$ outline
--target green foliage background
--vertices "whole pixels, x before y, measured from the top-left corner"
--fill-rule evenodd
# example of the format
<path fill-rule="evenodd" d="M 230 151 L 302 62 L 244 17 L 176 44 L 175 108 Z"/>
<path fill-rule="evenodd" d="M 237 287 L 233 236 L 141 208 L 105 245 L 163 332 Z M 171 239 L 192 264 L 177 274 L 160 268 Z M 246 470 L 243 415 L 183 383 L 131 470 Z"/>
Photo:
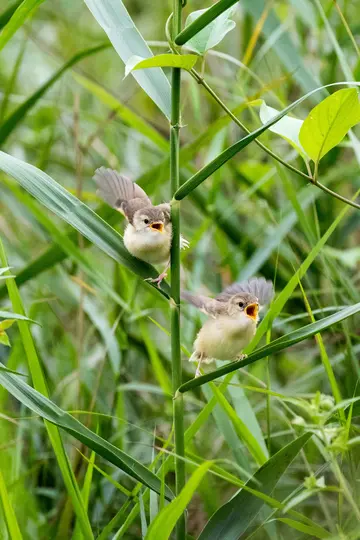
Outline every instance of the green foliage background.
<path fill-rule="evenodd" d="M 38 325 L 21 322 L 3 327 L 12 346 L 0 345 L 0 361 L 11 370 L 32 376 L 17 378 L 42 393 L 120 451 L 147 467 L 160 478 L 159 496 L 124 473 L 122 467 L 82 439 L 42 422 L 34 405 L 31 414 L 21 394 L 12 399 L 9 373 L 1 372 L 0 406 L 0 538 L 118 538 L 156 538 L 179 518 L 173 511 L 159 512 L 165 504 L 165 485 L 174 486 L 171 376 L 169 288 L 162 294 L 140 278 L 153 272 L 122 254 L 119 237 L 110 231 L 105 254 L 29 195 L 9 176 L 0 172 L 0 234 L 3 245 L 0 267 L 10 266 L 17 283 L 0 271 L 1 319 L 14 319 L 13 312 L 31 317 Z M 245 369 L 184 393 L 186 454 L 187 490 L 176 503 L 186 512 L 189 537 L 196 539 L 211 516 L 256 473 L 251 483 L 234 498 L 235 522 L 244 538 L 358 538 L 360 534 L 359 493 L 359 315 L 340 320 L 309 339 L 261 359 Z M 98 166 L 109 166 L 130 175 L 158 203 L 170 199 L 168 121 L 131 76 L 124 78 L 125 67 L 82 0 L 70 2 L 56 0 L 39 3 L 0 52 L 0 138 L 2 151 L 41 169 L 94 210 L 121 233 L 123 217 L 101 204 L 91 177 Z M 260 274 L 273 281 L 278 295 L 256 341 L 263 344 L 359 303 L 359 212 L 306 181 L 307 169 L 295 150 L 276 134 L 266 131 L 259 140 L 304 175 L 289 171 L 252 142 L 205 181 L 181 203 L 182 232 L 192 246 L 181 254 L 183 287 L 214 294 L 233 281 Z M 207 83 L 251 132 L 260 127 L 259 109 L 246 103 L 262 99 L 279 111 L 318 86 L 359 79 L 360 67 L 358 6 L 356 1 L 296 0 L 266 4 L 261 0 L 242 0 L 233 17 L 237 26 L 196 65 Z M 185 70 L 182 74 L 180 174 L 182 183 L 246 134 Z M 324 186 L 351 200 L 359 188 L 359 129 L 354 130 L 319 163 L 318 179 Z M 169 52 L 164 30 L 172 3 L 127 1 L 125 6 L 155 54 Z M 193 366 L 186 362 L 202 317 L 190 306 L 182 307 L 181 336 L 185 383 L 193 377 Z M 325 88 L 302 102 L 292 113 L 302 120 L 329 92 Z M 286 471 L 286 459 L 276 453 L 292 442 L 295 459 Z M 205 7 L 202 2 L 188 0 L 183 15 Z M 208 524 L 200 538 L 218 538 L 216 525 Z M 15 1 L 0 11 L 0 25 L 5 25 Z M 146 485 L 158 485 L 152 474 L 138 470 Z M 276 474 L 281 478 L 274 491 Z"/>

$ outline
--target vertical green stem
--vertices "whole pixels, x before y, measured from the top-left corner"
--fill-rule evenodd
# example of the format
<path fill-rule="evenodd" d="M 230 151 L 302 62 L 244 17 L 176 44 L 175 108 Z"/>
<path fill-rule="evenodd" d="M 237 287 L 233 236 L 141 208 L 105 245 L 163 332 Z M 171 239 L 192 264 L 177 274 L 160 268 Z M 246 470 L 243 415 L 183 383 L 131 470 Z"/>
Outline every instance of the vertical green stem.
<path fill-rule="evenodd" d="M 184 412 L 183 395 L 175 393 L 182 382 L 182 372 L 180 338 L 180 204 L 176 201 L 172 206 L 171 214 L 173 233 L 171 252 L 171 294 L 172 298 L 171 309 L 171 330 L 172 364 L 173 412 L 175 439 L 175 450 L 176 454 L 175 461 L 176 492 L 178 496 L 185 483 L 185 461 L 180 458 L 185 456 L 184 443 Z M 171 191 L 173 196 L 179 187 L 179 160 L 180 138 L 179 134 L 180 126 L 180 96 L 181 70 L 175 67 L 172 71 L 171 104 L 170 147 L 170 159 Z M 173 37 L 181 31 L 181 0 L 173 0 Z M 183 515 L 177 524 L 177 540 L 183 540 L 185 536 L 185 519 Z"/>

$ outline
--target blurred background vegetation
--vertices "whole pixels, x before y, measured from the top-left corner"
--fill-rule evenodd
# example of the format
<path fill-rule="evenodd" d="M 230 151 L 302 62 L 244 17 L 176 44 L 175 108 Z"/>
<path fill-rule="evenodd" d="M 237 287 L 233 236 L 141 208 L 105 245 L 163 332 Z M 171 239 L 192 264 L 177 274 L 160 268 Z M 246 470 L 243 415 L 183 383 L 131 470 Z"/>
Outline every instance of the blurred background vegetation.
<path fill-rule="evenodd" d="M 44 218 L 50 219 L 58 234 L 70 232 L 70 228 L 39 204 L 6 175 L 0 173 L 0 234 L 12 273 L 16 275 L 27 314 L 41 325 L 31 327 L 51 399 L 64 409 L 73 412 L 85 425 L 148 466 L 171 433 L 172 417 L 170 354 L 170 316 L 168 302 L 153 288 L 73 232 L 76 254 L 86 250 L 94 269 L 101 274 L 103 286 L 92 283 L 74 258 L 62 254 L 61 242 Z M 124 66 L 83 1 L 54 0 L 42 3 L 8 42 L 0 55 L 0 139 L 2 150 L 40 168 L 94 209 L 100 208 L 92 176 L 98 166 L 113 167 L 140 183 L 156 204 L 170 199 L 167 120 L 130 75 L 124 79 Z M 250 430 L 265 453 L 274 454 L 306 427 L 318 434 L 285 474 L 272 496 L 279 501 L 291 500 L 294 508 L 326 529 L 332 538 L 360 538 L 360 520 L 355 509 L 359 504 L 359 428 L 356 401 L 345 426 L 335 416 L 325 425 L 335 400 L 322 361 L 325 355 L 333 367 L 342 400 L 359 396 L 359 316 L 334 326 L 317 339 L 312 338 L 239 372 L 223 394 L 235 413 Z M 336 221 L 345 205 L 283 168 L 253 143 L 197 188 L 181 205 L 182 231 L 192 247 L 181 255 L 183 287 L 211 295 L 236 280 L 260 274 L 274 282 L 277 293 L 283 289 L 329 227 Z M 205 79 L 251 131 L 261 125 L 257 109 L 244 104 L 260 98 L 279 110 L 317 86 L 360 77 L 359 3 L 355 0 L 290 0 L 284 1 L 242 0 L 233 15 L 237 25 L 216 48 L 207 54 L 202 67 Z M 43 422 L 0 389 L 0 468 L 24 539 L 72 538 L 75 519 Z M 341 309 L 359 301 L 360 211 L 349 207 L 265 337 L 267 341 Z M 239 489 L 234 478 L 244 481 L 258 467 L 230 412 L 218 403 L 187 443 L 188 474 L 196 464 L 214 458 L 222 469 L 221 475 L 207 474 L 190 503 L 187 514 L 189 535 L 196 537 L 214 511 Z M 183 181 L 244 134 L 187 72 L 182 77 L 181 177 Z M 104 538 L 142 538 L 146 521 L 154 517 L 154 506 L 128 499 L 135 482 L 102 458 L 96 458 L 89 495 L 89 518 L 95 535 L 101 532 L 124 504 L 129 504 Z M 358 140 L 347 138 L 320 162 L 321 182 L 350 199 L 360 186 Z M 164 28 L 172 7 L 170 2 L 126 1 L 126 8 L 154 53 L 168 51 Z M 293 527 L 267 506 L 245 534 L 245 538 L 316 538 L 309 530 Z M 192 378 L 194 369 L 186 360 L 202 318 L 192 307 L 183 306 L 181 326 L 185 380 Z M 27 373 L 22 339 L 15 324 L 7 331 L 12 348 L 0 345 L 0 361 L 15 370 Z M 190 427 L 214 394 L 209 385 L 185 394 L 185 426 Z M 62 435 L 75 474 L 82 486 L 90 452 L 66 433 Z M 267 131 L 261 139 L 267 146 L 306 173 L 302 160 L 286 141 Z M 57 79 L 16 116 L 16 111 L 79 52 L 85 55 L 63 70 Z M 314 105 L 328 94 L 325 89 L 305 100 L 293 113 L 304 119 Z M 105 217 L 122 232 L 123 217 L 102 206 Z M 5 283 L 1 282 L 1 309 L 11 309 Z M 188 0 L 184 14 L 206 7 L 203 2 Z M 0 504 L 0 538 L 10 538 L 1 511 Z M 0 21 L 6 22 L 2 14 L 16 4 L 8 0 L 1 6 Z M 170 470 L 166 483 L 174 481 Z M 88 50 L 103 44 L 96 52 Z"/>

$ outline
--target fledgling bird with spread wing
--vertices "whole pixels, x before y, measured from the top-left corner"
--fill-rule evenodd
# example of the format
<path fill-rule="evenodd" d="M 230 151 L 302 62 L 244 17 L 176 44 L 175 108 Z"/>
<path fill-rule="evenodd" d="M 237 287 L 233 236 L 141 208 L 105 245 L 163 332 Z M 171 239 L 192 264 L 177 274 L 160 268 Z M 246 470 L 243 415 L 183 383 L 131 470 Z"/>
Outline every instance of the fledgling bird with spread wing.
<path fill-rule="evenodd" d="M 98 193 L 109 205 L 124 214 L 128 222 L 124 235 L 124 243 L 129 252 L 135 257 L 153 265 L 165 265 L 164 271 L 155 279 L 148 278 L 150 282 L 155 282 L 160 286 L 162 280 L 166 277 L 170 262 L 170 252 L 172 237 L 171 212 L 169 202 L 154 206 L 144 190 L 130 179 L 114 170 L 101 167 L 95 171 L 94 179 L 98 187 Z M 189 244 L 185 239 L 181 237 L 181 247 L 186 248 Z"/>
<path fill-rule="evenodd" d="M 254 336 L 259 318 L 259 309 L 269 303 L 273 297 L 274 291 L 272 283 L 262 278 L 252 278 L 247 281 L 236 283 L 226 288 L 223 292 L 213 299 L 205 296 L 196 295 L 186 291 L 182 291 L 182 298 L 204 312 L 209 318 L 201 328 L 194 343 L 194 351 L 189 360 L 198 363 L 195 377 L 200 376 L 201 363 L 209 363 L 215 360 L 237 360 L 245 357 L 242 353 L 243 349 L 250 343 Z"/>

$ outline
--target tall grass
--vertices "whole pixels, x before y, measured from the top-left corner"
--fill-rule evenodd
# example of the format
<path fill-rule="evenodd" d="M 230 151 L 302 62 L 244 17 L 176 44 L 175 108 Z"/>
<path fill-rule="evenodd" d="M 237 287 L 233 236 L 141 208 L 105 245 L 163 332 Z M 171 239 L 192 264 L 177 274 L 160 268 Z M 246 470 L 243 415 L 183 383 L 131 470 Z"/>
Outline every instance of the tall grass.
<path fill-rule="evenodd" d="M 257 538 L 358 538 L 360 529 L 359 500 L 359 234 L 359 127 L 355 128 L 314 167 L 307 165 L 288 142 L 269 130 L 275 120 L 263 126 L 259 118 L 260 101 L 304 120 L 315 105 L 340 88 L 342 80 L 356 81 L 360 72 L 356 2 L 277 2 L 220 0 L 187 27 L 185 23 L 189 13 L 211 6 L 192 0 L 174 0 L 169 4 L 90 0 L 72 3 L 23 1 L 0 10 L 1 83 L 0 228 L 0 538 L 148 538 Z M 260 274 L 274 281 L 276 296 L 261 323 L 244 362 L 216 366 L 195 381 L 188 358 L 203 315 L 180 303 L 180 287 L 214 295 L 233 281 Z M 99 203 L 91 177 L 101 165 L 119 169 L 138 181 L 156 204 L 171 199 L 173 231 L 170 280 L 159 289 L 143 281 L 157 271 L 130 256 L 122 243 L 123 216 Z M 155 53 L 187 54 L 200 30 L 221 15 L 237 23 L 192 69 L 139 70 L 122 79 L 130 53 L 151 57 L 142 35 Z M 190 249 L 180 253 L 180 231 L 191 243 Z"/>

